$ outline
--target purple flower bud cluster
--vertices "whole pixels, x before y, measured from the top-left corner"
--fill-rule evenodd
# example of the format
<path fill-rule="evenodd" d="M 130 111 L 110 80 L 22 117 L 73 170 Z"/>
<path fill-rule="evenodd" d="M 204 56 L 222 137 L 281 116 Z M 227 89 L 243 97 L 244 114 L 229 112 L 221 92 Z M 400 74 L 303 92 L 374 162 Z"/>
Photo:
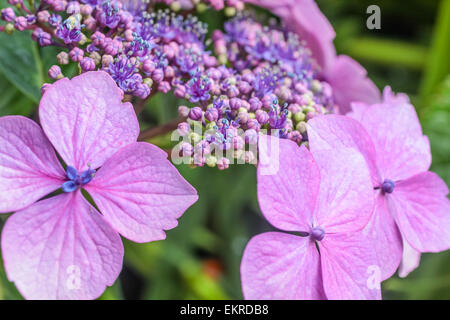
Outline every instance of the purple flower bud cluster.
<path fill-rule="evenodd" d="M 194 165 L 208 165 L 226 169 L 232 160 L 216 154 L 214 150 L 234 150 L 233 157 L 252 164 L 257 155 L 245 147 L 256 142 L 260 130 L 272 131 L 282 138 L 290 139 L 300 144 L 307 142 L 306 121 L 318 114 L 333 112 L 335 108 L 330 85 L 318 78 L 319 68 L 305 45 L 297 36 L 275 25 L 265 26 L 250 15 L 243 13 L 243 2 L 238 0 L 175 1 L 171 0 L 160 1 L 172 9 L 154 11 L 149 1 L 137 0 L 42 0 L 43 4 L 19 17 L 10 7 L 1 10 L 1 18 L 18 30 L 33 29 L 32 38 L 42 46 L 54 45 L 62 49 L 55 58 L 59 65 L 78 63 L 80 72 L 103 70 L 110 74 L 124 93 L 142 99 L 148 99 L 152 92 L 173 93 L 178 99 L 184 99 L 189 107 L 180 107 L 179 113 L 188 120 L 180 125 L 178 132 L 189 140 L 183 143 L 180 154 L 191 157 Z M 210 39 L 205 39 L 209 28 L 195 16 L 174 13 L 180 9 L 204 8 L 208 6 L 217 10 L 225 9 L 227 14 L 236 16 L 225 23 L 224 31 L 215 30 Z M 59 66 L 53 65 L 47 75 L 55 80 L 64 76 Z M 208 50 L 210 44 L 213 52 Z M 194 128 L 202 130 L 193 132 Z"/>
<path fill-rule="evenodd" d="M 216 62 L 208 64 L 205 58 L 194 70 L 198 55 L 194 55 L 189 59 L 184 58 L 184 53 L 178 56 L 191 76 L 187 82 L 179 81 L 175 94 L 197 105 L 187 112 L 184 106 L 179 109 L 180 116 L 187 116 L 188 120 L 178 126 L 178 133 L 184 137 L 180 150 L 181 156 L 190 156 L 195 166 L 218 164 L 225 151 L 231 150 L 231 157 L 226 157 L 230 161 L 237 159 L 249 163 L 255 160 L 255 150 L 248 150 L 252 144 L 256 144 L 258 135 L 261 130 L 300 143 L 307 143 L 306 122 L 317 115 L 333 112 L 335 108 L 330 85 L 318 78 L 318 67 L 303 43 L 295 35 L 275 27 L 265 27 L 250 16 L 239 15 L 225 24 L 225 32 L 215 31 L 212 37 Z M 201 154 L 196 153 L 198 144 L 203 146 Z M 203 129 L 203 133 L 196 130 L 199 126 Z M 188 148 L 186 143 L 191 143 L 192 148 Z M 208 150 L 207 157 L 204 150 Z"/>

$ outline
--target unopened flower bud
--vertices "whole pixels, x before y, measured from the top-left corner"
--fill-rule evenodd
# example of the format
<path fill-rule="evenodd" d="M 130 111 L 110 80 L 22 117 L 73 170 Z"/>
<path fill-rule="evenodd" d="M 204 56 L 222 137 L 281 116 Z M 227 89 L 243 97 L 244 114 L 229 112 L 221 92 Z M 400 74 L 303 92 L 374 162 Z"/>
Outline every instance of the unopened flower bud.
<path fill-rule="evenodd" d="M 61 72 L 61 68 L 59 67 L 60 66 L 55 65 L 51 66 L 48 72 L 48 76 L 52 79 L 59 79 L 63 78 L 63 76 Z"/>

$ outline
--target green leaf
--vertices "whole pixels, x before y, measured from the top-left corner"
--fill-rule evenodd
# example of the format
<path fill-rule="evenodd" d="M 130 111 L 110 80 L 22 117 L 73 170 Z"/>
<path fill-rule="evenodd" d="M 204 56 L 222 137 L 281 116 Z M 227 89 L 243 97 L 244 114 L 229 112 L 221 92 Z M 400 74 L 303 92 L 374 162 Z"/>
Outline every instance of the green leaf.
<path fill-rule="evenodd" d="M 431 143 L 431 147 L 433 158 L 432 170 L 436 171 L 446 181 L 449 186 L 450 184 L 450 143 L 449 145 L 450 136 L 450 76 L 449 76 L 440 87 L 437 93 L 432 96 L 430 107 L 424 115 L 422 119 L 425 134 L 429 137 Z"/>
<path fill-rule="evenodd" d="M 445 78 L 450 72 L 450 61 L 449 57 L 450 47 L 450 0 L 442 0 L 438 12 L 437 20 L 433 34 L 431 49 L 424 72 L 425 72 L 421 86 L 420 92 L 422 105 L 425 105 L 433 91 Z"/>
<path fill-rule="evenodd" d="M 20 91 L 11 84 L 0 74 L 0 86 L 2 89 L 2 93 L 0 96 L 0 116 L 11 115 L 20 115 L 29 116 L 35 108 L 36 103 L 31 100 Z"/>
<path fill-rule="evenodd" d="M 43 83 L 43 74 L 36 43 L 33 42 L 29 32 L 23 32 L 16 32 L 12 35 L 8 35 L 4 33 L 0 33 L 0 72 L 2 72 L 5 78 L 9 80 L 13 84 L 29 98 L 37 103 L 41 97 L 40 88 Z"/>

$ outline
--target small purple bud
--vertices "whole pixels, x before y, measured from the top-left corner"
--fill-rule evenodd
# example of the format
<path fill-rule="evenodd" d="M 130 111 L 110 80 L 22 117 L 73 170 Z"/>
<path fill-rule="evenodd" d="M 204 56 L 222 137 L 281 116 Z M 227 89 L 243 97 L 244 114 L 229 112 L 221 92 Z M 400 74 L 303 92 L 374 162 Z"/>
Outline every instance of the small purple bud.
<path fill-rule="evenodd" d="M 190 143 L 185 142 L 184 141 L 180 147 L 180 156 L 185 157 L 189 157 L 193 155 L 194 148 L 193 147 Z"/>
<path fill-rule="evenodd" d="M 262 107 L 262 102 L 256 97 L 252 97 L 249 101 L 250 106 L 249 110 L 254 112 Z"/>
<path fill-rule="evenodd" d="M 163 80 L 164 78 L 164 72 L 163 70 L 158 68 L 153 71 L 151 76 L 152 78 L 155 82 L 159 82 Z"/>
<path fill-rule="evenodd" d="M 179 106 L 178 109 L 178 113 L 179 117 L 183 118 L 187 118 L 189 115 L 190 109 L 186 106 Z"/>
<path fill-rule="evenodd" d="M 63 0 L 55 0 L 52 6 L 54 10 L 58 12 L 61 11 L 65 11 L 65 10 L 67 6 L 67 1 Z"/>
<path fill-rule="evenodd" d="M 211 153 L 211 149 L 210 145 L 207 141 L 203 140 L 196 144 L 194 150 L 195 154 L 197 154 L 203 156 L 207 155 Z"/>
<path fill-rule="evenodd" d="M 290 132 L 289 131 L 288 138 L 289 139 L 297 143 L 301 143 L 303 141 L 303 137 L 301 133 L 299 131 L 295 130 Z"/>
<path fill-rule="evenodd" d="M 74 47 L 69 53 L 70 58 L 75 62 L 81 62 L 84 56 L 84 51 L 81 49 L 77 47 Z"/>
<path fill-rule="evenodd" d="M 93 31 L 96 29 L 97 25 L 97 21 L 91 16 L 90 16 L 84 19 L 85 28 L 88 30 Z"/>
<path fill-rule="evenodd" d="M 179 135 L 184 137 L 185 136 L 190 132 L 190 127 L 189 123 L 185 122 L 180 122 L 177 127 L 177 131 Z"/>
<path fill-rule="evenodd" d="M 238 115 L 239 123 L 242 124 L 246 124 L 248 122 L 249 118 L 249 114 L 246 112 L 239 112 Z"/>
<path fill-rule="evenodd" d="M 173 67 L 169 66 L 168 65 L 164 71 L 164 78 L 169 79 L 174 77 L 175 75 L 175 71 Z"/>
<path fill-rule="evenodd" d="M 105 51 L 105 53 L 114 56 L 118 54 L 118 53 L 122 48 L 123 46 L 121 41 L 109 38 L 105 38 L 104 42 L 103 43 L 103 48 Z"/>
<path fill-rule="evenodd" d="M 67 52 L 61 51 L 57 56 L 57 60 L 60 65 L 67 65 L 69 62 L 69 54 Z"/>
<path fill-rule="evenodd" d="M 204 54 L 203 56 L 203 60 L 205 65 L 207 68 L 216 66 L 217 65 L 217 61 L 216 57 L 212 56 L 208 54 Z"/>
<path fill-rule="evenodd" d="M 25 18 L 26 17 L 20 16 L 16 18 L 15 21 L 14 27 L 19 31 L 22 31 L 26 29 L 28 25 L 27 19 Z M 42 32 L 42 29 L 41 30 Z"/>
<path fill-rule="evenodd" d="M 259 131 L 261 127 L 260 123 L 255 119 L 249 119 L 247 122 L 247 128 L 257 130 L 255 131 Z"/>
<path fill-rule="evenodd" d="M 311 238 L 316 241 L 322 241 L 325 236 L 325 231 L 320 227 L 314 227 L 311 231 Z"/>
<path fill-rule="evenodd" d="M 162 92 L 163 93 L 167 93 L 171 90 L 171 86 L 169 82 L 165 81 L 161 81 L 158 86 L 158 91 Z"/>
<path fill-rule="evenodd" d="M 219 95 L 221 94 L 221 90 L 220 85 L 216 84 L 218 83 L 213 83 L 211 86 L 211 93 L 214 95 Z"/>
<path fill-rule="evenodd" d="M 240 93 L 238 88 L 236 86 L 232 85 L 228 88 L 227 93 L 227 94 L 230 98 L 237 97 L 239 94 Z"/>
<path fill-rule="evenodd" d="M 41 90 L 41 95 L 44 95 L 45 91 L 52 85 L 48 83 L 44 83 L 41 87 L 40 92 Z"/>
<path fill-rule="evenodd" d="M 186 97 L 186 87 L 184 85 L 180 85 L 175 88 L 174 93 L 175 97 L 182 99 Z"/>
<path fill-rule="evenodd" d="M 80 65 L 81 69 L 86 72 L 95 70 L 95 62 L 92 58 L 88 57 L 85 57 L 81 60 Z"/>
<path fill-rule="evenodd" d="M 145 72 L 148 73 L 152 73 L 155 69 L 155 63 L 150 59 L 146 59 L 143 63 L 142 67 Z"/>
<path fill-rule="evenodd" d="M 295 114 L 301 111 L 301 109 L 300 105 L 296 104 L 290 104 L 288 108 L 289 111 L 293 114 Z"/>
<path fill-rule="evenodd" d="M 273 104 L 273 101 L 277 99 L 277 97 L 275 95 L 271 94 L 269 95 L 265 95 L 262 99 L 261 101 L 264 107 L 270 109 Z"/>
<path fill-rule="evenodd" d="M 143 83 L 139 83 L 137 86 L 136 90 L 133 91 L 133 94 L 139 98 L 141 99 L 145 99 L 150 95 L 151 91 L 151 90 L 147 85 Z"/>
<path fill-rule="evenodd" d="M 206 162 L 206 158 L 200 154 L 195 154 L 194 157 L 194 162 L 193 160 L 194 165 L 201 167 L 203 167 L 204 166 Z"/>
<path fill-rule="evenodd" d="M 256 118 L 256 119 L 260 124 L 261 125 L 265 125 L 269 120 L 269 116 L 267 112 L 263 110 L 257 110 L 255 114 Z"/>
<path fill-rule="evenodd" d="M 32 14 L 26 16 L 27 22 L 27 23 L 31 25 L 31 24 L 35 24 L 36 22 L 36 16 Z"/>
<path fill-rule="evenodd" d="M 16 18 L 16 16 L 13 10 L 13 9 L 8 7 L 1 10 L 1 19 L 7 22 L 13 22 Z"/>
<path fill-rule="evenodd" d="M 223 157 L 217 161 L 217 166 L 219 170 L 224 170 L 228 168 L 230 163 L 230 160 L 224 157 Z"/>
<path fill-rule="evenodd" d="M 42 23 L 46 23 L 48 22 L 50 17 L 50 13 L 46 10 L 42 10 L 44 11 L 39 11 L 37 14 L 37 18 L 38 22 Z"/>
<path fill-rule="evenodd" d="M 79 2 L 75 1 L 70 1 L 67 6 L 66 10 L 67 14 L 72 15 L 72 14 L 76 14 L 80 13 L 80 6 Z"/>
<path fill-rule="evenodd" d="M 40 46 L 45 47 L 43 46 L 48 46 L 52 43 L 51 36 L 49 33 L 45 32 L 40 28 L 36 28 L 33 32 L 32 35 L 32 39 L 37 42 Z M 17 18 L 16 21 L 17 23 Z"/>
<path fill-rule="evenodd" d="M 251 106 L 250 107 L 250 103 L 245 100 L 241 100 L 241 107 L 249 111 Z"/>
<path fill-rule="evenodd" d="M 219 115 L 218 110 L 215 108 L 208 108 L 205 112 L 205 117 L 208 121 L 212 122 L 217 120 Z"/>
<path fill-rule="evenodd" d="M 247 82 L 243 81 L 240 81 L 238 84 L 238 88 L 241 93 L 244 94 L 248 94 L 250 93 L 252 89 L 251 85 Z"/>
<path fill-rule="evenodd" d="M 220 80 L 221 76 L 221 73 L 218 69 L 214 68 L 210 68 L 209 70 L 208 68 L 207 74 L 211 79 L 216 80 Z"/>
<path fill-rule="evenodd" d="M 241 109 L 242 103 L 241 99 L 237 98 L 231 98 L 229 104 L 232 110 L 238 110 L 240 107 Z"/>
<path fill-rule="evenodd" d="M 302 94 L 307 92 L 308 91 L 304 84 L 299 82 L 295 85 L 295 89 L 298 93 Z"/>
<path fill-rule="evenodd" d="M 315 113 L 311 111 L 309 111 L 308 113 L 307 111 L 306 118 L 308 121 L 312 119 L 313 117 L 314 119 Z"/>
<path fill-rule="evenodd" d="M 249 129 L 245 131 L 245 141 L 247 144 L 254 145 L 257 143 L 258 137 L 258 133 L 253 129 Z"/>
<path fill-rule="evenodd" d="M 190 109 L 189 114 L 189 118 L 192 120 L 196 121 L 201 120 L 203 112 L 201 108 L 199 107 L 194 107 Z"/>
<path fill-rule="evenodd" d="M 111 65 L 109 64 L 114 62 L 114 58 L 110 55 L 105 55 L 107 54 L 103 55 L 101 59 L 102 65 L 104 67 Z"/>
<path fill-rule="evenodd" d="M 394 181 L 387 179 L 386 178 L 382 184 L 381 188 L 384 193 L 388 193 L 389 194 L 393 192 L 395 187 L 395 185 Z"/>
<path fill-rule="evenodd" d="M 175 56 L 175 51 L 172 46 L 168 45 L 164 45 L 163 50 L 164 53 L 168 59 L 173 59 Z"/>
<path fill-rule="evenodd" d="M 93 11 L 93 7 L 91 5 L 87 4 L 83 5 L 81 5 L 80 11 L 83 16 L 87 16 L 91 15 L 91 14 Z"/>
<path fill-rule="evenodd" d="M 96 31 L 91 37 L 92 43 L 96 46 L 103 46 L 103 44 L 105 40 L 106 36 L 102 33 L 98 31 Z"/>

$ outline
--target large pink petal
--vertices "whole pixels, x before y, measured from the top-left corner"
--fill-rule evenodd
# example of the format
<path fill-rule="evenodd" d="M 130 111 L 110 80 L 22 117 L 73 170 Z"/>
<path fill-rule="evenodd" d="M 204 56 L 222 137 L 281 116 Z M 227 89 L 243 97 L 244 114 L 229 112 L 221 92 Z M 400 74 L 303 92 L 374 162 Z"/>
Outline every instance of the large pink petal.
<path fill-rule="evenodd" d="M 375 147 L 369 135 L 362 125 L 357 121 L 348 117 L 339 115 L 327 115 L 316 117 L 308 121 L 308 137 L 310 149 L 313 153 L 317 150 L 328 149 L 354 148 L 361 152 L 365 158 L 370 170 L 371 175 L 374 186 L 378 186 L 382 182 L 376 166 L 376 156 Z"/>
<path fill-rule="evenodd" d="M 319 254 L 313 242 L 309 238 L 302 238 L 297 236 L 275 232 L 271 232 L 258 235 L 251 239 L 244 252 L 241 264 L 241 278 L 243 294 L 245 299 L 308 299 L 306 300 L 324 299 L 320 268 L 320 261 Z"/>
<path fill-rule="evenodd" d="M 321 176 L 320 189 L 317 201 L 317 206 L 314 217 L 314 225 L 322 227 L 326 233 L 335 233 L 350 232 L 360 230 L 366 226 L 371 216 L 374 206 L 374 200 L 373 189 L 368 168 L 366 163 L 362 155 L 354 149 L 349 149 L 340 148 L 336 149 L 314 151 L 313 155 L 319 167 Z"/>
<path fill-rule="evenodd" d="M 340 56 L 336 57 L 332 63 L 330 70 L 326 73 L 325 77 L 327 81 L 333 88 L 333 94 L 335 101 L 339 107 L 341 115 L 351 111 L 351 102 L 364 102 L 370 104 L 379 103 L 381 100 L 380 92 L 373 82 L 368 78 L 366 70 L 358 63 L 349 57 L 341 54 Z"/>
<path fill-rule="evenodd" d="M 381 292 L 380 288 L 381 276 L 381 269 L 377 260 L 373 247 L 373 240 L 364 236 L 360 231 L 356 233 L 326 235 L 319 245 L 321 256 L 324 289 L 328 299 L 333 300 L 350 300 L 381 299 Z"/>
<path fill-rule="evenodd" d="M 401 263 L 399 269 L 398 273 L 399 277 L 403 278 L 407 277 L 409 273 L 413 271 L 419 266 L 421 257 L 421 253 L 410 246 L 407 241 L 403 239 L 403 254 Z"/>
<path fill-rule="evenodd" d="M 119 149 L 135 141 L 139 133 L 139 125 L 133 108 L 130 103 L 122 103 L 123 94 L 114 81 L 108 74 L 102 71 L 85 73 L 72 79 L 62 79 L 54 83 L 45 93 L 41 100 L 39 113 L 42 126 L 46 134 L 67 165 L 73 166 L 80 171 L 86 170 L 89 165 L 94 169 L 98 168 Z"/>
<path fill-rule="evenodd" d="M 316 203 L 316 199 L 319 188 L 320 180 L 319 170 L 311 154 L 304 146 L 300 147 L 295 143 L 286 139 L 280 139 L 270 136 L 260 136 L 259 141 L 259 162 L 257 172 L 257 181 L 258 199 L 261 210 L 264 215 L 269 222 L 276 227 L 283 230 L 296 231 L 304 231 L 309 232 L 312 222 L 312 216 Z"/>
<path fill-rule="evenodd" d="M 136 242 L 146 242 L 165 239 L 165 230 L 171 229 L 177 226 L 177 220 L 198 198 L 196 190 L 182 177 L 176 169 L 167 159 L 167 154 L 162 150 L 148 143 L 134 143 L 122 149 L 106 162 L 86 188 L 92 197 L 107 221 L 119 232 L 124 236 Z"/>
<path fill-rule="evenodd" d="M 371 137 L 375 145 L 377 156 L 377 165 L 383 179 L 398 180 L 405 179 L 414 175 L 428 170 L 431 162 L 431 156 L 429 142 L 427 138 L 423 136 L 420 124 L 413 106 L 406 103 L 397 104 L 387 103 L 383 103 L 371 107 L 367 109 L 362 118 L 361 122 Z M 402 99 L 394 99 L 389 101 L 405 101 Z"/>
<path fill-rule="evenodd" d="M 119 235 L 106 223 L 98 212 L 82 197 L 81 192 L 63 194 L 44 200 L 40 201 L 29 207 L 12 215 L 7 221 L 2 232 L 2 251 L 6 272 L 9 279 L 14 282 L 24 297 L 28 299 L 95 299 L 109 286 L 113 284 L 121 270 L 123 254 L 123 246 Z"/>
<path fill-rule="evenodd" d="M 361 122 L 364 114 L 367 110 L 368 108 L 372 106 L 376 106 L 376 103 L 375 105 L 371 105 L 361 102 L 354 102 L 352 103 L 351 104 L 351 111 L 346 114 L 346 116 Z"/>
<path fill-rule="evenodd" d="M 33 121 L 24 117 L 18 116 L 6 116 L 0 118 L 0 212 L 9 212 L 19 210 L 35 202 L 44 196 L 61 187 L 65 175 L 63 169 L 58 160 L 50 143 L 39 126 Z"/>
<path fill-rule="evenodd" d="M 409 179 L 398 182 L 395 187 L 394 192 L 388 197 L 395 213 L 396 220 L 402 234 L 408 243 L 415 249 L 421 252 L 439 252 L 450 248 L 450 201 L 447 197 L 448 189 L 444 181 L 437 174 L 430 172 L 426 172 L 414 176 Z"/>
<path fill-rule="evenodd" d="M 370 221 L 367 226 L 363 229 L 363 233 L 369 237 L 373 242 L 372 246 L 375 253 L 381 269 L 381 280 L 383 281 L 391 277 L 396 271 L 400 264 L 402 257 L 403 248 L 401 235 L 399 231 L 393 216 L 389 209 L 386 197 L 377 191 L 376 202 L 374 212 Z"/>

